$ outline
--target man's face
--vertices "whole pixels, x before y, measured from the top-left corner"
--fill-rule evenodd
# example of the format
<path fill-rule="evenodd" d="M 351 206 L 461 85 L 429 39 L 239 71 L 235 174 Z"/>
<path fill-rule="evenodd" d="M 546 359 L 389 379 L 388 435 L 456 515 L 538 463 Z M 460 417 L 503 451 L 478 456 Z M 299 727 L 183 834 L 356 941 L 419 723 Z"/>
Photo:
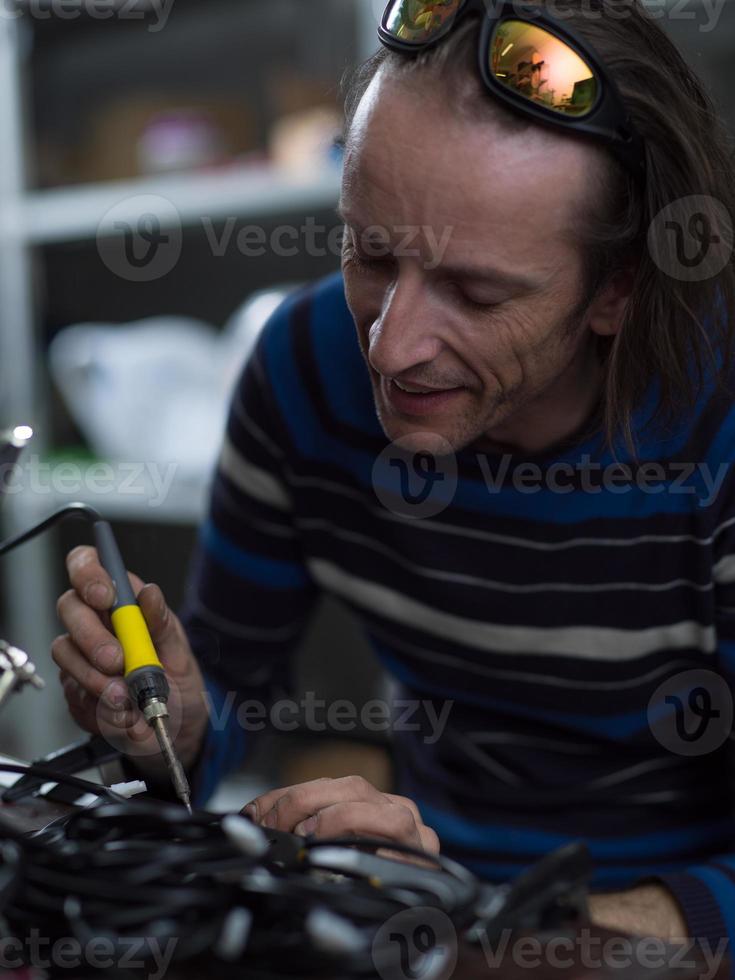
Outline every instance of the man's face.
<path fill-rule="evenodd" d="M 590 386 L 590 333 L 578 316 L 569 320 L 582 295 L 581 261 L 574 244 L 573 223 L 584 199 L 589 170 L 598 162 L 597 149 L 534 125 L 520 133 L 505 131 L 492 121 L 475 125 L 457 117 L 426 87 L 424 93 L 382 69 L 360 104 L 348 142 L 341 208 L 347 226 L 343 259 L 346 294 L 372 381 L 378 414 L 387 436 L 413 451 L 441 452 L 447 441 L 454 450 L 488 439 L 513 442 L 520 428 L 544 424 L 549 412 L 573 413 L 574 399 Z"/>

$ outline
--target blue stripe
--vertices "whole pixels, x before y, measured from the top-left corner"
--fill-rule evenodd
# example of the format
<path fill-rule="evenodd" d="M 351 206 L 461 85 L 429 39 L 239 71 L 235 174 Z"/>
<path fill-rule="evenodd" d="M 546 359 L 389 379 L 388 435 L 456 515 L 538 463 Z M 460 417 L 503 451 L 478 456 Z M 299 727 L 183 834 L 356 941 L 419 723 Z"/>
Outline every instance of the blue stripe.
<path fill-rule="evenodd" d="M 613 886 L 620 888 L 632 887 L 643 877 L 683 872 L 686 868 L 686 862 L 668 862 L 643 866 L 627 866 L 619 864 L 610 868 L 594 868 L 590 883 L 593 888 L 600 889 Z M 480 878 L 489 882 L 504 883 L 510 881 L 526 870 L 532 867 L 535 862 L 496 862 L 477 860 L 468 860 L 461 857 L 460 862 Z M 538 854 L 538 861 L 546 855 Z"/>
<path fill-rule="evenodd" d="M 227 570 L 242 578 L 261 586 L 284 590 L 304 588 L 309 582 L 309 578 L 301 564 L 266 558 L 241 549 L 219 531 L 211 520 L 204 525 L 201 534 L 202 543 L 208 554 Z"/>
<path fill-rule="evenodd" d="M 541 855 L 576 840 L 575 836 L 558 833 L 475 823 L 463 817 L 445 812 L 419 799 L 414 799 L 425 823 L 434 829 L 442 840 L 466 849 L 504 851 L 511 854 Z M 732 842 L 735 835 L 735 823 L 730 817 L 692 825 L 678 830 L 662 830 L 655 833 L 637 836 L 622 835 L 613 839 L 584 838 L 595 860 L 620 860 L 653 857 L 710 846 L 714 852 Z"/>
<path fill-rule="evenodd" d="M 645 710 L 608 716 L 591 716 L 546 710 L 481 695 L 474 692 L 456 689 L 446 686 L 437 686 L 416 674 L 402 663 L 380 643 L 373 639 L 376 653 L 388 671 L 409 687 L 445 698 L 453 698 L 461 704 L 471 704 L 494 710 L 506 715 L 546 721 L 590 734 L 619 738 L 626 738 L 649 728 L 648 714 Z"/>
<path fill-rule="evenodd" d="M 731 673 L 735 673 L 735 641 L 719 638 L 717 650 L 719 664 L 722 670 L 727 671 Z"/>
<path fill-rule="evenodd" d="M 735 939 L 735 887 L 730 879 L 723 872 L 705 866 L 688 868 L 688 874 L 699 879 L 712 893 L 717 902 L 731 942 Z"/>
<path fill-rule="evenodd" d="M 320 377 L 322 393 L 335 418 L 366 435 L 381 439 L 385 437 L 376 414 L 371 382 L 356 337 L 355 324 L 345 300 L 341 272 L 317 285 L 311 319 L 311 341 Z M 339 350 L 339 370 L 335 370 L 335 349 Z"/>

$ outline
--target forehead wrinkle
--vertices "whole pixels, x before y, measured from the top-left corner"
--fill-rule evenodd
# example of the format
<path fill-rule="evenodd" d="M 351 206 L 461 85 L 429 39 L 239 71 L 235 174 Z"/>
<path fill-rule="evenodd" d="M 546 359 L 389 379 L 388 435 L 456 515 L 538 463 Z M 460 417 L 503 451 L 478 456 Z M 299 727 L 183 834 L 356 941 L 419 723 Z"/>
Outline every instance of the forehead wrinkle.
<path fill-rule="evenodd" d="M 519 262 L 528 270 L 548 277 L 570 258 L 563 248 L 549 248 L 549 243 L 572 246 L 574 238 L 568 234 L 575 195 L 575 188 L 587 183 L 585 169 L 589 162 L 578 142 L 536 126 L 510 134 L 488 121 L 471 125 L 465 118 L 454 118 L 434 92 L 417 104 L 425 111 L 417 113 L 416 94 L 398 88 L 393 77 L 375 79 L 364 112 L 358 112 L 353 130 L 354 138 L 346 159 L 345 198 L 353 197 L 367 224 L 430 226 L 440 236 L 447 227 L 453 229 L 445 259 L 459 265 L 484 249 L 500 268 Z M 529 233 L 524 231 L 536 213 L 545 238 L 535 235 L 529 248 Z M 532 174 L 544 174 L 544 179 L 518 182 L 518 170 Z M 547 186 L 555 170 L 560 174 L 555 195 L 550 197 Z M 493 171 L 503 176 L 496 191 Z"/>

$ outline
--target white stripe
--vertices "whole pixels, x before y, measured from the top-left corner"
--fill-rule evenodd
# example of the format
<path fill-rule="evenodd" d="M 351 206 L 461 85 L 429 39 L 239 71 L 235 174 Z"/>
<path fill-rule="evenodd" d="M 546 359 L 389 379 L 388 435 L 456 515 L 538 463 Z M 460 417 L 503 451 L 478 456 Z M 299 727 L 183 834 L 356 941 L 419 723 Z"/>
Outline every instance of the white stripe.
<path fill-rule="evenodd" d="M 531 684 L 542 684 L 550 687 L 571 688 L 585 690 L 601 690 L 616 691 L 634 688 L 646 685 L 659 676 L 679 670 L 692 669 L 695 665 L 693 660 L 675 659 L 636 677 L 619 681 L 593 681 L 521 671 L 503 670 L 476 663 L 463 657 L 418 647 L 388 635 L 378 627 L 370 626 L 370 633 L 382 639 L 388 644 L 421 658 L 482 676 Z"/>
<path fill-rule="evenodd" d="M 596 547 L 601 546 L 626 547 L 644 544 L 675 544 L 688 542 L 705 547 L 709 547 L 722 532 L 735 522 L 735 518 L 730 519 L 718 527 L 711 535 L 702 538 L 689 534 L 644 534 L 629 538 L 578 537 L 555 542 L 547 542 L 436 522 L 429 519 L 423 519 L 419 522 L 414 518 L 407 518 L 371 504 L 368 491 L 359 491 L 333 481 L 298 475 L 286 463 L 284 469 L 288 471 L 289 484 L 311 487 L 353 499 L 361 503 L 367 511 L 380 519 L 414 528 L 420 524 L 421 529 L 437 533 L 540 551 L 553 552 L 578 547 Z"/>
<path fill-rule="evenodd" d="M 478 765 L 508 785 L 515 786 L 520 786 L 523 782 L 520 776 L 513 772 L 493 758 L 490 754 L 474 744 L 465 736 L 455 730 L 450 730 L 447 734 L 457 749 L 471 759 Z"/>
<path fill-rule="evenodd" d="M 582 785 L 585 790 L 599 789 L 611 785 L 619 784 L 633 779 L 645 773 L 680 767 L 682 762 L 681 758 L 664 757 L 645 761 L 587 782 Z"/>
<path fill-rule="evenodd" d="M 735 580 L 735 555 L 726 555 L 713 566 L 712 573 L 714 582 L 719 585 L 732 584 Z"/>
<path fill-rule="evenodd" d="M 681 578 L 661 583 L 627 582 L 574 583 L 556 582 L 544 582 L 516 584 L 481 578 L 467 574 L 450 572 L 421 566 L 409 561 L 396 551 L 366 536 L 337 527 L 330 521 L 319 519 L 297 520 L 295 525 L 299 528 L 329 532 L 332 536 L 363 546 L 384 555 L 408 571 L 425 578 L 456 583 L 513 594 L 526 594 L 538 592 L 607 593 L 611 591 L 638 591 L 661 592 L 684 586 L 699 592 L 712 591 L 713 583 L 700 584 L 690 580 Z"/>
<path fill-rule="evenodd" d="M 285 539 L 295 539 L 297 532 L 291 523 L 280 525 L 273 522 L 254 518 L 250 513 L 244 512 L 242 502 L 238 502 L 224 483 L 219 481 L 217 503 L 237 518 L 262 533 Z"/>
<path fill-rule="evenodd" d="M 243 406 L 238 392 L 233 404 L 236 416 L 241 423 L 246 429 L 271 455 L 280 460 L 285 456 L 283 452 L 258 425 L 247 412 Z"/>
<path fill-rule="evenodd" d="M 575 756 L 585 756 L 596 755 L 600 752 L 598 746 L 591 744 L 566 743 L 553 740 L 543 737 L 536 738 L 522 735 L 512 732 L 496 732 L 476 731 L 468 733 L 468 737 L 476 744 L 480 746 L 487 744 L 511 745 L 518 747 L 527 747 L 548 752 L 552 751 Z"/>
<path fill-rule="evenodd" d="M 378 584 L 351 575 L 333 564 L 320 560 L 310 559 L 308 564 L 314 578 L 326 588 L 365 609 L 413 628 L 481 650 L 503 653 L 524 653 L 536 655 L 577 657 L 581 659 L 615 661 L 638 659 L 656 651 L 692 647 L 712 653 L 716 647 L 716 633 L 713 627 L 705 627 L 694 621 L 684 621 L 666 626 L 635 630 L 582 626 L 558 627 L 535 627 L 498 625 L 462 618 L 419 602 Z"/>
<path fill-rule="evenodd" d="M 677 791 L 664 791 L 645 794 L 637 794 L 626 797 L 626 803 L 641 805 L 646 805 L 688 800 L 689 798 L 687 792 L 683 790 Z M 691 860 L 686 860 L 686 864 L 692 864 Z"/>
<path fill-rule="evenodd" d="M 227 437 L 225 437 L 218 464 L 219 470 L 231 480 L 240 490 L 253 498 L 274 508 L 288 512 L 292 510 L 292 503 L 284 485 L 269 473 L 246 460 L 235 448 Z"/>

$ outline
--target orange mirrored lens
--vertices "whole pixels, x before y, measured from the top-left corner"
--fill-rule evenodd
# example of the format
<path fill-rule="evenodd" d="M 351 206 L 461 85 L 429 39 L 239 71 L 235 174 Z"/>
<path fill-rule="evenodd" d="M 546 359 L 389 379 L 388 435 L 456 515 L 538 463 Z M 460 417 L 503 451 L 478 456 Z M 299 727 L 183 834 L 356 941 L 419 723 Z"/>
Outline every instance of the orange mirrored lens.
<path fill-rule="evenodd" d="M 422 2 L 422 0 L 397 0 L 391 6 L 384 25 L 392 36 L 407 43 L 424 43 L 442 32 L 461 6 L 461 0 L 434 0 L 434 2 Z"/>
<path fill-rule="evenodd" d="M 540 27 L 525 22 L 509 19 L 501 23 L 494 32 L 489 56 L 491 72 L 497 80 L 509 89 L 560 114 L 581 117 L 590 112 L 596 102 L 598 91 L 598 81 L 589 65 L 563 41 Z"/>

